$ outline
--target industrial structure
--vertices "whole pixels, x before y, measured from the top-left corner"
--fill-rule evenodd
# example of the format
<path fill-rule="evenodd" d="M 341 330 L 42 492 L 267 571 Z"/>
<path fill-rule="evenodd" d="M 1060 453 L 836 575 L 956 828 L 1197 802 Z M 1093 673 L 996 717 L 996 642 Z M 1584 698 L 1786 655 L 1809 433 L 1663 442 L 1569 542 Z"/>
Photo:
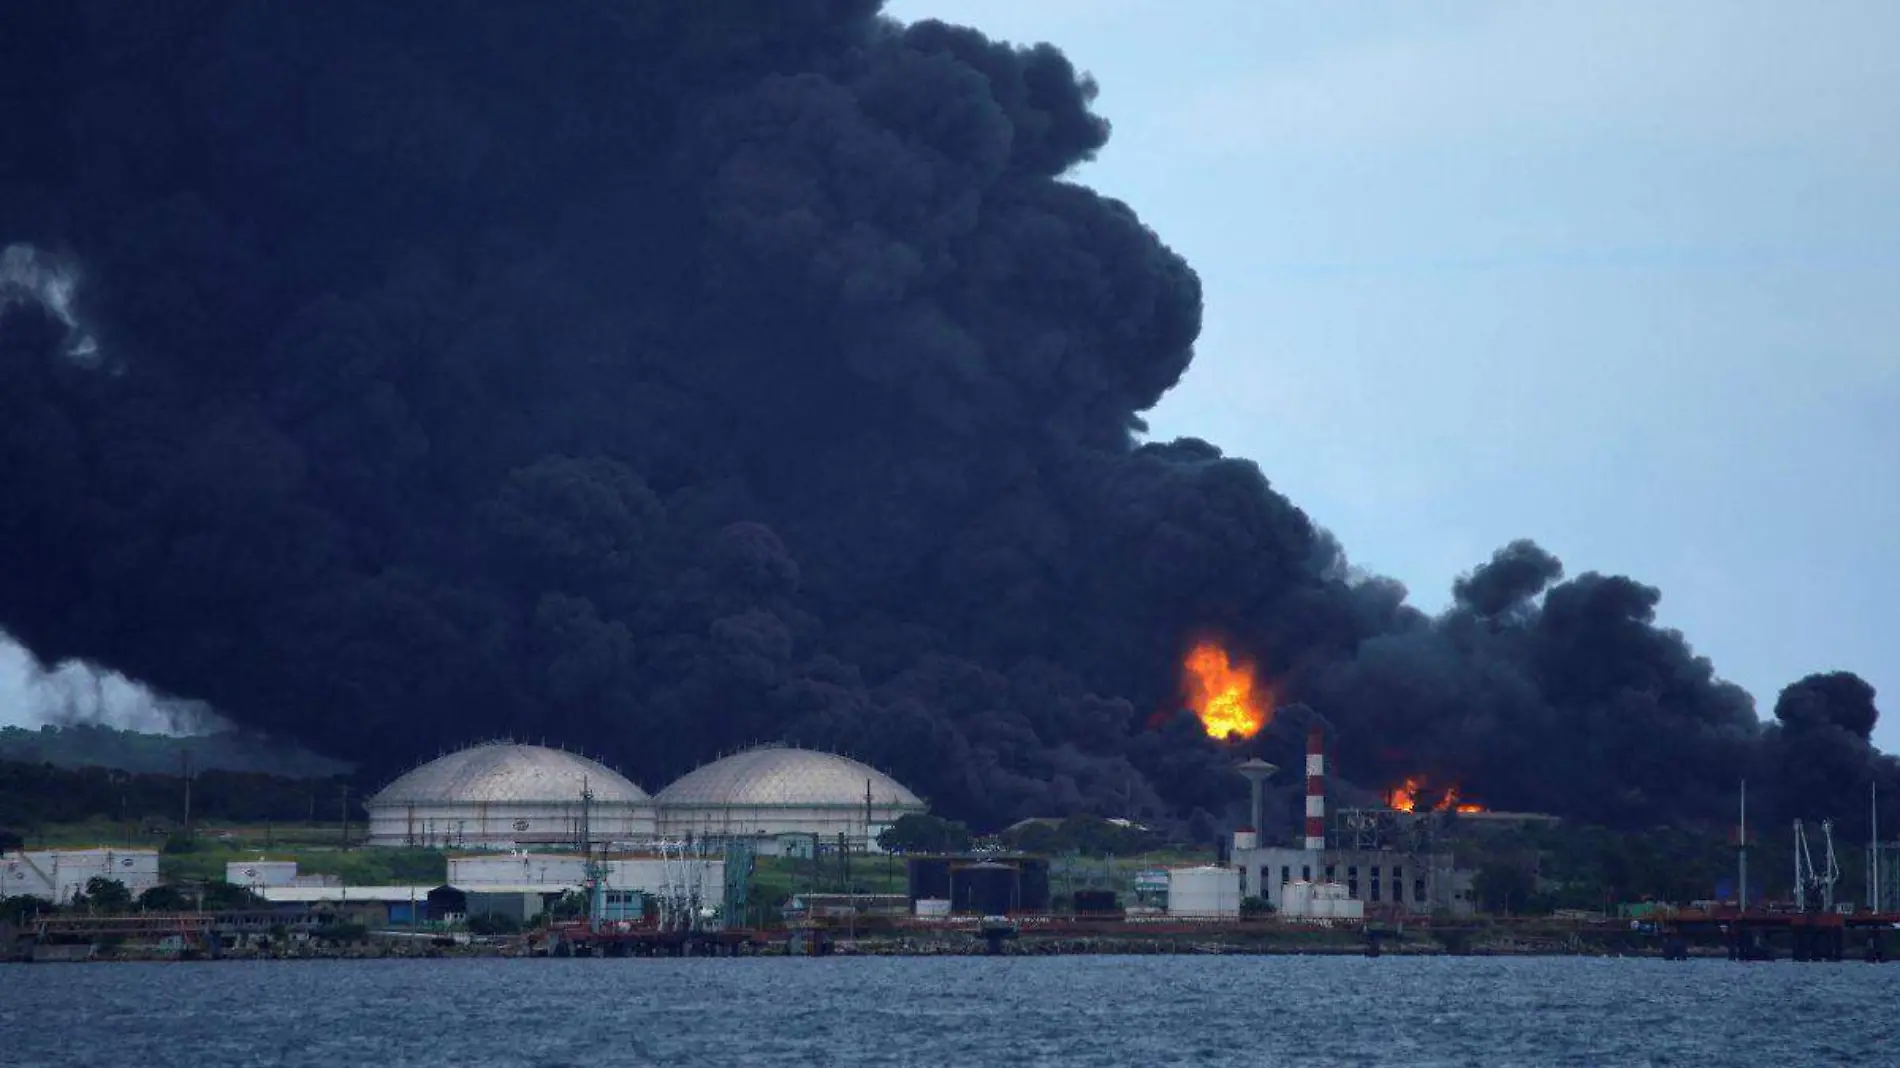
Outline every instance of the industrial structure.
<path fill-rule="evenodd" d="M 806 838 L 832 843 L 842 840 L 851 851 L 875 850 L 877 836 L 905 814 L 924 813 L 928 806 L 895 779 L 869 766 L 842 756 L 780 745 L 767 745 L 749 749 L 699 767 L 660 791 L 654 799 L 661 836 L 671 839 L 746 840 L 762 855 L 774 855 L 788 848 L 787 839 Z"/>
<path fill-rule="evenodd" d="M 1234 833 L 1230 867 L 1237 872 L 1240 897 L 1262 899 L 1279 914 L 1394 916 L 1422 915 L 1439 912 L 1468 916 L 1475 909 L 1470 897 L 1473 873 L 1457 869 L 1451 852 L 1438 846 L 1438 833 L 1451 814 L 1440 812 L 1403 812 L 1388 808 L 1344 808 L 1334 813 L 1330 832 L 1328 824 L 1326 735 L 1322 725 L 1312 724 L 1306 734 L 1303 823 L 1299 847 L 1269 845 L 1260 838 L 1265 825 L 1265 783 L 1276 767 L 1253 759 L 1236 768 L 1252 785 L 1250 823 Z"/>
<path fill-rule="evenodd" d="M 1236 920 L 1240 917 L 1242 896 L 1240 874 L 1233 869 L 1214 866 L 1197 866 L 1170 869 L 1168 879 L 1167 911 L 1169 916 L 1185 919 L 1214 920 Z"/>
<path fill-rule="evenodd" d="M 0 897 L 32 897 L 62 905 L 85 893 L 88 882 L 95 877 L 119 882 L 135 897 L 159 884 L 159 855 L 155 849 L 100 848 L 31 850 L 0 853 Z"/>
<path fill-rule="evenodd" d="M 1047 911 L 1051 905 L 1050 867 L 1048 858 L 1021 854 L 981 853 L 913 856 L 906 858 L 907 896 L 910 909 L 919 915 L 1000 915 Z"/>
<path fill-rule="evenodd" d="M 653 836 L 655 828 L 651 799 L 636 784 L 598 762 L 575 753 L 534 745 L 492 741 L 447 754 L 404 774 L 366 801 L 370 845 L 488 848 L 534 845 L 578 845 L 582 842 L 583 791 L 592 791 L 591 835 L 623 841 Z"/>
<path fill-rule="evenodd" d="M 542 746 L 493 741 L 448 754 L 404 774 L 365 802 L 370 824 L 368 844 L 495 850 L 562 847 L 582 852 L 600 843 L 633 850 L 668 841 L 746 841 L 756 854 L 768 855 L 842 841 L 852 851 L 875 850 L 877 836 L 903 815 L 928 810 L 915 794 L 886 774 L 844 756 L 780 745 L 760 746 L 702 765 L 652 797 L 624 776 L 582 755 Z"/>

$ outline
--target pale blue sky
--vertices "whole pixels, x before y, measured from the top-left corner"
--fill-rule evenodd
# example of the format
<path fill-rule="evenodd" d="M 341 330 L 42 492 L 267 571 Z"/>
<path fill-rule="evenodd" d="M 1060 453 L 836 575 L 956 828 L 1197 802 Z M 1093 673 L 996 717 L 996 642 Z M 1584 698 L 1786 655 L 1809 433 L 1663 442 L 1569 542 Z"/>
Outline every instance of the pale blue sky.
<path fill-rule="evenodd" d="M 1882 748 L 1900 744 L 1900 88 L 1900 4 L 1888 2 L 1297 3 L 1256 0 L 893 0 L 892 15 L 959 22 L 1019 43 L 1051 40 L 1102 84 L 1098 108 L 1116 128 L 1107 150 L 1077 178 L 1128 203 L 1201 273 L 1207 320 L 1194 368 L 1150 419 L 1157 436 L 1196 435 L 1258 462 L 1274 483 L 1343 541 L 1356 563 L 1405 581 L 1421 608 L 1443 607 L 1452 578 L 1516 536 L 1535 537 L 1569 569 L 1623 572 L 1663 590 L 1662 616 L 1770 712 L 1778 688 L 1811 670 L 1854 669 L 1882 691 Z"/>

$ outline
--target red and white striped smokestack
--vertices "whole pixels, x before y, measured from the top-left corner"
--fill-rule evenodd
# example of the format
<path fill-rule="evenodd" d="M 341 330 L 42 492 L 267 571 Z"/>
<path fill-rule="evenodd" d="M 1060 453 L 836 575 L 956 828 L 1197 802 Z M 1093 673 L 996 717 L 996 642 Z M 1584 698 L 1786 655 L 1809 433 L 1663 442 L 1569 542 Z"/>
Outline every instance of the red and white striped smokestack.
<path fill-rule="evenodd" d="M 1325 848 L 1324 738 L 1321 728 L 1316 725 L 1309 728 L 1307 739 L 1306 772 L 1307 779 L 1305 823 L 1305 850 L 1319 851 Z"/>

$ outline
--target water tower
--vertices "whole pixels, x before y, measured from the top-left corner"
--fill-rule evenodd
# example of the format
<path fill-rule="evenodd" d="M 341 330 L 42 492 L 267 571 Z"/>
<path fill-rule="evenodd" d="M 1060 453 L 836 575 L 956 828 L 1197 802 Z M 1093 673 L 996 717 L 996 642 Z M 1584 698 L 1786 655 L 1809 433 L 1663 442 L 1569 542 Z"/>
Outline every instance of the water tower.
<path fill-rule="evenodd" d="M 1265 822 L 1265 783 L 1277 770 L 1277 766 L 1255 757 L 1237 766 L 1236 770 L 1249 781 L 1251 788 L 1250 825 L 1255 837 L 1253 843 L 1247 844 L 1237 841 L 1236 848 L 1250 848 L 1258 846 Z"/>

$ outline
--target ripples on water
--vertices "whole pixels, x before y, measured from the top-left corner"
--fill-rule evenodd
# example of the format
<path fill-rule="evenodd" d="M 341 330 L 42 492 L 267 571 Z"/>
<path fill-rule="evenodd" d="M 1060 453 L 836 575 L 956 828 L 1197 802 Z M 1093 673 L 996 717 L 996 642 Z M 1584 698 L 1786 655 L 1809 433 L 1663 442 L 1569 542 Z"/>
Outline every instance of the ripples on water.
<path fill-rule="evenodd" d="M 126 1066 L 134 1068 L 319 1065 L 335 1068 L 433 1066 L 585 1068 L 619 1065 L 1219 1065 L 1672 1065 L 1771 1066 L 1900 1064 L 1895 1021 L 1900 966 L 1591 959 L 1203 957 L 413 961 L 0 966 L 0 1067 Z"/>

